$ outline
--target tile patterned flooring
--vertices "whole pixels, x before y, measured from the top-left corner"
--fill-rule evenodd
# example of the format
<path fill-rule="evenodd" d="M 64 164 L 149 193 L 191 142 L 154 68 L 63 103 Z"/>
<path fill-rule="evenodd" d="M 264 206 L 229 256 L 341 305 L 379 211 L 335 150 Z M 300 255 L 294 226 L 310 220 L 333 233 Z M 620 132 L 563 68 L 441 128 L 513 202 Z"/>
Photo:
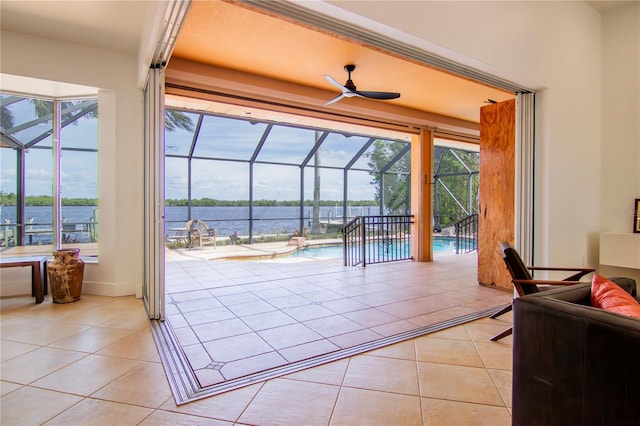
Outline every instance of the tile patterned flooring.
<path fill-rule="evenodd" d="M 511 336 L 495 343 L 487 339 L 510 324 L 510 313 L 496 320 L 483 319 L 345 359 L 179 406 L 175 404 L 154 343 L 141 301 L 131 297 L 112 298 L 86 295 L 80 301 L 67 305 L 54 305 L 48 296 L 42 305 L 35 305 L 31 297 L 1 299 L 0 420 L 1 425 L 218 425 L 368 425 L 421 425 L 460 426 L 469 425 L 508 426 L 511 421 Z"/>
<path fill-rule="evenodd" d="M 0 424 L 5 425 L 63 424 L 68 425 L 276 425 L 485 425 L 498 426 L 511 424 L 511 336 L 496 342 L 489 342 L 490 337 L 510 325 L 511 313 L 494 320 L 485 318 L 347 358 L 179 406 L 175 404 L 141 301 L 130 296 L 117 298 L 84 295 L 80 301 L 64 305 L 53 304 L 48 295 L 43 304 L 35 305 L 31 296 L 0 299 Z M 432 313 L 438 317 L 462 309 L 454 306 Z M 405 317 L 404 321 L 427 321 L 419 315 Z M 474 308 L 488 302 L 460 301 Z M 438 282 L 447 278 L 449 272 L 437 271 Z M 204 279 L 206 270 L 194 275 Z M 181 292 L 201 291 L 184 287 Z M 398 282 L 414 280 L 406 277 Z"/>
<path fill-rule="evenodd" d="M 478 286 L 476 279 L 477 256 L 472 255 L 444 256 L 431 263 L 403 262 L 371 265 L 365 268 L 344 268 L 341 260 L 311 261 L 272 260 L 266 261 L 183 261 L 166 263 L 167 322 L 171 327 L 197 380 L 202 388 L 294 362 L 356 346 L 511 302 L 510 293 Z"/>

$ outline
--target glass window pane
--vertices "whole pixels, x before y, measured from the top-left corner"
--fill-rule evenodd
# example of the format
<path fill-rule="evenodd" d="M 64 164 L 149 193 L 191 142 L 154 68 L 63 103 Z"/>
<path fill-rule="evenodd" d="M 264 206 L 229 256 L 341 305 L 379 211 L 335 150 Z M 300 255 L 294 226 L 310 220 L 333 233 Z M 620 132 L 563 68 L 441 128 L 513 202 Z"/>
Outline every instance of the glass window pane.
<path fill-rule="evenodd" d="M 17 182 L 16 158 L 18 151 L 8 147 L 0 146 L 0 247 L 12 246 L 16 244 L 17 231 L 15 226 L 16 222 L 16 204 Z"/>
<path fill-rule="evenodd" d="M 52 155 L 51 149 L 37 149 L 33 148 L 25 152 L 25 196 L 33 198 L 39 196 L 52 197 L 53 168 Z"/>
<path fill-rule="evenodd" d="M 0 143 L 0 192 L 5 195 L 8 194 L 16 194 L 17 190 L 17 155 L 18 151 L 12 148 L 7 147 Z M 1 204 L 7 204 L 5 203 L 0 203 Z"/>
<path fill-rule="evenodd" d="M 25 153 L 25 186 L 24 191 L 25 199 L 24 223 L 21 217 L 17 218 L 18 222 L 26 224 L 25 231 L 25 245 L 53 245 L 53 195 L 52 190 L 53 166 L 51 149 L 38 149 L 32 148 Z"/>
<path fill-rule="evenodd" d="M 236 159 L 249 160 L 252 156 L 267 127 L 267 123 L 256 123 L 244 120 L 235 119 L 212 116 L 205 116 L 202 125 L 196 144 L 194 152 L 194 156 L 199 157 L 223 159 Z"/>
<path fill-rule="evenodd" d="M 61 111 L 62 115 L 61 144 L 62 149 L 73 148 L 97 150 L 98 146 L 97 100 L 85 100 L 81 101 L 62 102 Z"/>
<path fill-rule="evenodd" d="M 264 145 L 257 158 L 257 161 L 271 162 L 287 164 L 300 165 L 314 146 L 317 137 L 318 139 L 323 132 L 310 129 L 303 129 L 285 126 L 276 125 L 270 132 Z"/>
<path fill-rule="evenodd" d="M 91 226 L 96 226 L 97 219 L 95 213 L 97 209 L 98 191 L 96 166 L 97 162 L 97 152 L 84 152 L 64 150 L 61 159 L 61 168 L 63 172 L 61 177 L 62 189 L 62 244 L 97 242 L 97 230 L 91 230 Z"/>
<path fill-rule="evenodd" d="M 41 146 L 51 146 L 52 117 L 53 103 L 52 101 L 18 97 L 9 95 L 0 95 L 0 99 L 3 103 L 2 114 L 2 128 L 6 137 L 13 138 L 23 145 L 37 143 Z"/>
<path fill-rule="evenodd" d="M 61 191 L 62 205 L 61 213 L 62 219 L 62 245 L 71 244 L 97 242 L 98 236 L 97 212 L 98 208 L 98 109 L 97 99 L 61 102 L 61 160 L 60 164 L 62 192 Z"/>
<path fill-rule="evenodd" d="M 57 101 L 18 97 L 1 93 L 2 107 L 2 128 L 8 146 L 13 141 L 17 142 L 17 151 L 12 151 L 12 155 L 4 155 L 10 152 L 3 149 L 1 192 L 10 187 L 15 199 L 10 209 L 4 209 L 3 216 L 10 211 L 18 229 L 24 229 L 24 240 L 20 240 L 19 232 L 13 243 L 28 245 L 43 245 L 43 253 L 52 251 L 54 225 L 62 230 L 62 244 L 95 242 L 97 237 L 97 205 L 98 187 L 97 172 L 98 158 L 97 99 Z M 53 112 L 56 101 L 60 103 L 61 113 L 59 124 L 61 129 L 60 140 L 61 154 L 60 171 L 62 194 L 61 214 L 63 223 L 54 224 L 53 211 L 54 196 L 53 192 L 54 160 L 52 149 Z M 24 154 L 24 187 L 19 187 L 21 180 L 15 159 Z M 17 217 L 20 196 L 24 198 L 25 207 L 21 217 Z M 84 251 L 84 255 L 91 254 Z"/>

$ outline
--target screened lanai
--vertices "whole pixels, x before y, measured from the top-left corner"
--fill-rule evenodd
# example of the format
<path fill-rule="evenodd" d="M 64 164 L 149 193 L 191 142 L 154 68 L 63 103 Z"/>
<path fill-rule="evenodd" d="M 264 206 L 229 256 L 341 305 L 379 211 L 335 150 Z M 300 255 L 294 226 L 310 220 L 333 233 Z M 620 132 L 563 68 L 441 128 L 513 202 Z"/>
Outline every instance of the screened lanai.
<path fill-rule="evenodd" d="M 404 140 L 377 136 L 373 131 L 367 134 L 313 126 L 288 123 L 261 118 L 230 116 L 171 108 L 167 110 L 174 120 L 167 125 L 165 137 L 165 185 L 167 241 L 171 244 L 184 228 L 185 220 L 202 219 L 222 237 L 237 236 L 247 243 L 260 239 L 304 235 L 309 238 L 335 236 L 350 217 L 366 215 L 410 214 L 411 145 L 408 137 Z"/>
<path fill-rule="evenodd" d="M 193 108 L 170 106 L 166 113 L 165 157 L 166 241 L 170 247 L 184 245 L 185 222 L 191 219 L 203 220 L 208 226 L 217 230 L 218 239 L 223 243 L 230 237 L 245 243 L 278 239 L 284 240 L 298 234 L 311 238 L 340 237 L 340 230 L 347 221 L 356 216 L 410 215 L 411 137 L 401 134 L 389 134 L 383 130 L 307 120 L 270 113 L 265 115 L 249 109 L 233 109 L 233 115 L 200 111 Z M 434 142 L 433 193 L 433 228 L 438 233 L 477 213 L 478 191 L 479 149 L 477 145 L 436 138 Z"/>

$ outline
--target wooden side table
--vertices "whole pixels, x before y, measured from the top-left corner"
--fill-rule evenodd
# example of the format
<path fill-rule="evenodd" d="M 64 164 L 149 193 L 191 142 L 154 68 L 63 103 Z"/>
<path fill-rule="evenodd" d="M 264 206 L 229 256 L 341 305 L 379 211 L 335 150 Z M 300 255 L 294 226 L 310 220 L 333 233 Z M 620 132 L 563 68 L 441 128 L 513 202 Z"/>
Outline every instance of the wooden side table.
<path fill-rule="evenodd" d="M 35 303 L 38 304 L 43 302 L 44 296 L 47 292 L 47 277 L 46 266 L 47 256 L 31 256 L 29 257 L 4 257 L 0 258 L 0 268 L 15 267 L 31 267 L 32 289 L 32 295 L 36 298 Z M 43 279 L 42 272 L 44 268 L 44 277 Z"/>

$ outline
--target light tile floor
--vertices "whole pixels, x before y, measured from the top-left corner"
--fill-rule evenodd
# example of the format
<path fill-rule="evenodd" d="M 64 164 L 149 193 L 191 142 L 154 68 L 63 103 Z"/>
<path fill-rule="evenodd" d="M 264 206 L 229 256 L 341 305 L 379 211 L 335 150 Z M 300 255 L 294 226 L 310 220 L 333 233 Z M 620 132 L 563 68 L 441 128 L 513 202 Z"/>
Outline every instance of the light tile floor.
<path fill-rule="evenodd" d="M 80 301 L 64 305 L 52 304 L 49 296 L 38 306 L 30 296 L 0 299 L 0 424 L 5 425 L 58 424 L 73 425 L 126 424 L 297 425 L 510 425 L 511 387 L 511 337 L 492 343 L 488 338 L 510 325 L 510 313 L 496 320 L 482 319 L 425 336 L 190 403 L 178 406 L 174 402 L 141 301 L 131 297 L 113 298 L 85 295 Z M 466 310 L 453 305 L 432 314 L 409 316 L 397 320 L 421 323 Z M 434 277 L 421 276 L 441 283 L 460 272 L 438 271 Z M 489 302 L 462 298 L 457 302 L 479 308 Z M 372 293 L 351 292 L 343 296 L 356 297 L 386 292 L 383 286 Z M 208 270 L 194 273 L 199 283 L 207 281 Z M 396 276 L 396 283 L 410 282 L 417 277 Z M 245 272 L 237 271 L 233 279 L 248 279 Z M 371 320 L 367 327 L 377 327 L 377 320 Z M 184 287 L 182 293 L 201 290 Z M 363 276 L 356 274 L 352 278 L 356 283 Z M 365 324 L 369 315 L 358 318 Z M 385 313 L 396 316 L 400 310 Z"/>
<path fill-rule="evenodd" d="M 0 423 L 6 425 L 62 424 L 67 425 L 311 425 L 509 425 L 511 400 L 511 337 L 492 343 L 488 338 L 510 325 L 510 313 L 496 320 L 482 319 L 429 335 L 180 406 L 175 404 L 157 352 L 141 301 L 131 297 L 113 298 L 85 295 L 80 301 L 65 305 L 52 304 L 49 296 L 42 305 L 35 305 L 31 297 L 1 299 L 0 371 L 1 378 Z"/>
<path fill-rule="evenodd" d="M 206 387 L 290 363 L 341 350 L 454 318 L 511 303 L 511 294 L 477 285 L 477 258 L 474 252 L 468 255 L 439 257 L 433 262 L 402 262 L 371 265 L 365 268 L 344 268 L 341 259 L 322 261 L 285 260 L 253 261 L 228 261 L 212 260 L 174 261 L 166 263 L 167 319 L 201 387 Z"/>

